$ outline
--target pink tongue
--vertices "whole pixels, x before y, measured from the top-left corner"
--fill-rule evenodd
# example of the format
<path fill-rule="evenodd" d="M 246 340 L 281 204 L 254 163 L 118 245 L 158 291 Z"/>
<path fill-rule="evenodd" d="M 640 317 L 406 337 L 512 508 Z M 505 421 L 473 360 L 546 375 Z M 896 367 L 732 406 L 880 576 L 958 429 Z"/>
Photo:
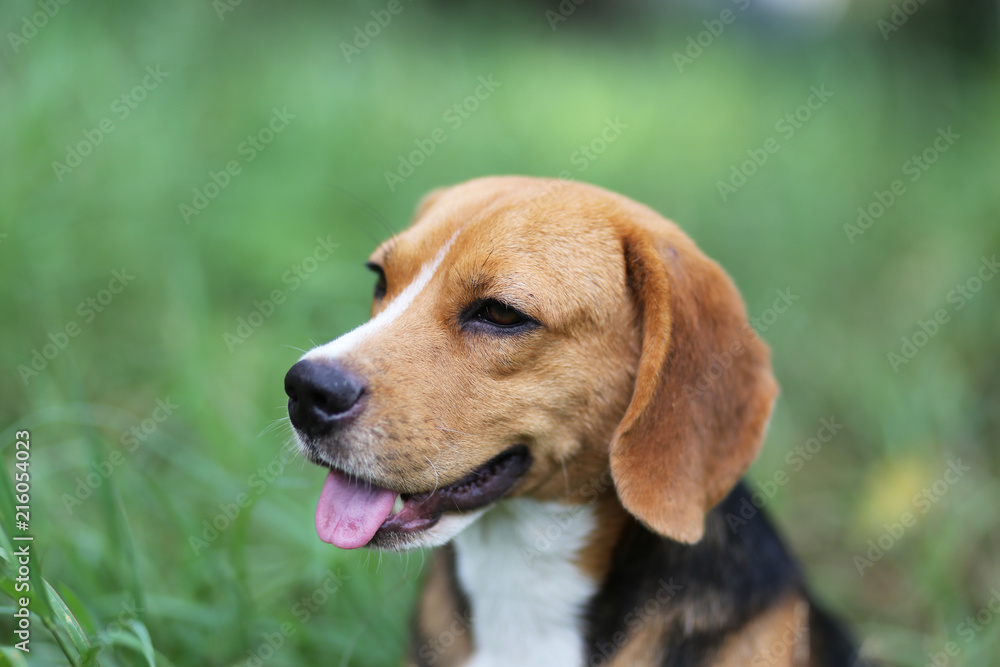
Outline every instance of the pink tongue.
<path fill-rule="evenodd" d="M 344 549 L 354 549 L 365 545 L 370 541 L 381 525 L 390 514 L 394 503 L 396 493 L 349 477 L 343 473 L 331 469 L 325 481 L 316 510 L 315 519 L 317 533 L 323 541 Z"/>

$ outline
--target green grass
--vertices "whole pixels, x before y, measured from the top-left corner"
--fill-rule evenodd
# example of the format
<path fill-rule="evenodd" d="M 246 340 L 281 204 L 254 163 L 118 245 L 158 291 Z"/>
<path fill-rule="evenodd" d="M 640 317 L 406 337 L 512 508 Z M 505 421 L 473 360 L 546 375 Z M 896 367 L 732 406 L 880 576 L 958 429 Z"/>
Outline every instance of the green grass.
<path fill-rule="evenodd" d="M 681 15 L 662 25 L 605 34 L 585 18 L 586 4 L 554 33 L 531 7 L 500 17 L 451 14 L 413 2 L 348 65 L 338 46 L 369 18 L 367 5 L 302 6 L 291 12 L 247 0 L 220 21 L 208 3 L 66 4 L 16 55 L 5 37 L 0 84 L 0 260 L 4 382 L 0 382 L 0 444 L 11 472 L 15 430 L 32 430 L 32 524 L 39 567 L 99 652 L 101 665 L 144 665 L 140 628 L 146 628 L 162 665 L 236 665 L 278 643 L 268 665 L 395 665 L 406 643 L 407 617 L 424 557 L 341 552 L 318 541 L 311 521 L 323 471 L 280 453 L 288 438 L 281 378 L 303 349 L 363 322 L 372 281 L 362 262 L 379 241 L 405 225 L 420 195 L 435 187 L 497 172 L 570 176 L 622 192 L 673 218 L 734 276 L 753 315 L 763 315 L 782 289 L 799 298 L 764 331 L 783 390 L 763 454 L 750 473 L 759 483 L 789 473 L 770 504 L 823 599 L 853 621 L 870 650 L 900 665 L 922 665 L 950 639 L 959 642 L 963 664 L 1000 664 L 1000 618 L 966 642 L 957 627 L 998 589 L 1000 374 L 997 367 L 1000 280 L 990 281 L 958 310 L 947 295 L 1000 248 L 999 90 L 991 74 L 939 66 L 943 57 L 884 44 L 868 19 L 822 40 L 764 48 L 747 22 L 737 22 L 681 74 L 671 56 L 709 15 Z M 907 510 L 918 519 L 879 561 L 860 577 L 852 560 Z M 940 307 L 950 318 L 911 361 L 894 372 L 887 357 Z M 391 191 L 383 174 L 440 126 L 448 138 L 401 184 Z M 899 178 L 907 192 L 850 244 L 843 226 Z M 725 202 L 716 184 L 772 136 L 780 148 Z M 910 500 L 959 457 L 972 469 L 924 514 Z M 115 126 L 77 167 L 58 178 L 51 164 L 108 116 Z M 179 208 L 233 159 L 241 171 L 187 225 Z M 17 370 L 71 321 L 79 333 L 25 385 Z M 961 136 L 914 182 L 903 166 L 949 126 Z M 844 427 L 799 469 L 785 458 L 831 416 Z M 491 74 L 501 86 L 456 128 L 443 115 Z M 788 138 L 775 125 L 824 84 L 834 95 Z M 276 289 L 284 299 L 245 341 L 229 349 L 226 336 Z M 169 73 L 124 119 L 113 110 L 114 100 L 142 82 L 148 65 Z M 276 107 L 295 116 L 250 163 L 239 145 L 268 124 Z M 573 153 L 599 134 L 609 118 L 628 126 L 583 172 Z M 28 665 L 67 664 L 54 639 L 38 619 Z M 134 278 L 89 322 L 88 305 L 123 267 Z M 339 246 L 299 284 L 286 275 L 312 254 L 321 237 Z M 125 435 L 154 414 L 158 399 L 178 406 L 143 441 Z M 5 4 L 0 24 L 16 31 L 35 4 Z M 227 528 L 196 553 L 190 541 L 217 517 Z M 12 602 L 0 594 L 0 643 L 9 644 Z M 301 605 L 329 579 L 336 591 L 311 609 Z M 87 476 L 98 475 L 88 497 L 67 505 Z M 242 493 L 248 506 L 225 517 Z"/>

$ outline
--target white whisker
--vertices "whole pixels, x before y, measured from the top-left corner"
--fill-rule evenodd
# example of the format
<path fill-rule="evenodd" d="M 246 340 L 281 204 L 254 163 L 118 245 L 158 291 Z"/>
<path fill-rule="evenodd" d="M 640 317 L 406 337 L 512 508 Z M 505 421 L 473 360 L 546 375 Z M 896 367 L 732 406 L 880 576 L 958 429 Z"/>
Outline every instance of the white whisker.
<path fill-rule="evenodd" d="M 440 484 L 439 475 L 438 471 L 433 461 L 428 457 L 425 454 L 424 457 L 430 467 L 434 471 L 435 477 L 435 482 L 434 489 L 431 495 L 438 489 Z"/>

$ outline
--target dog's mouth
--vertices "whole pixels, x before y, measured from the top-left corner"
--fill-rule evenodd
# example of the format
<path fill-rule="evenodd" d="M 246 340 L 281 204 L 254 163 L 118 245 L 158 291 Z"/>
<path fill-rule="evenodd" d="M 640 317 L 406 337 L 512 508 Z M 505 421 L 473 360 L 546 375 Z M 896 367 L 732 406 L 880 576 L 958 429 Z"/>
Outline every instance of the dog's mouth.
<path fill-rule="evenodd" d="M 367 545 L 379 533 L 412 533 L 425 530 L 436 524 L 444 512 L 468 512 L 491 504 L 508 492 L 530 466 L 531 459 L 526 445 L 517 445 L 506 450 L 448 486 L 414 494 L 401 494 L 331 467 L 324 484 L 315 514 L 316 531 L 322 540 L 344 549 L 353 549 Z"/>

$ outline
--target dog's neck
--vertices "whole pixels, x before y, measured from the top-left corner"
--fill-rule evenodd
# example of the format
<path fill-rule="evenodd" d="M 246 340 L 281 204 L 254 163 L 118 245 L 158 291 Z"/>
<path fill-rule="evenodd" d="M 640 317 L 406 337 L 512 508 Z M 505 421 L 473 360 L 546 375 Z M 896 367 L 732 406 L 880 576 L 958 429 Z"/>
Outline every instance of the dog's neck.
<path fill-rule="evenodd" d="M 623 649 L 625 639 L 635 637 L 636 628 L 653 636 L 657 653 L 670 665 L 686 665 L 689 654 L 719 646 L 721 639 L 800 587 L 799 573 L 762 512 L 751 510 L 749 491 L 741 484 L 706 517 L 706 535 L 697 545 L 684 545 L 651 533 L 617 506 L 617 514 L 604 502 L 573 505 L 522 499 L 504 500 L 455 537 L 448 557 L 456 604 L 470 620 L 471 639 L 466 660 L 440 663 L 482 667 L 506 665 L 553 667 L 601 663 L 616 654 L 615 664 L 632 664 Z"/>
<path fill-rule="evenodd" d="M 468 597 L 473 620 L 472 631 L 475 652 L 468 664 L 472 667 L 511 665 L 549 667 L 582 664 L 585 654 L 584 608 L 596 591 L 597 585 L 579 566 L 579 555 L 595 528 L 594 510 L 586 505 L 569 505 L 525 499 L 513 499 L 500 503 L 454 539 L 457 578 Z"/>

